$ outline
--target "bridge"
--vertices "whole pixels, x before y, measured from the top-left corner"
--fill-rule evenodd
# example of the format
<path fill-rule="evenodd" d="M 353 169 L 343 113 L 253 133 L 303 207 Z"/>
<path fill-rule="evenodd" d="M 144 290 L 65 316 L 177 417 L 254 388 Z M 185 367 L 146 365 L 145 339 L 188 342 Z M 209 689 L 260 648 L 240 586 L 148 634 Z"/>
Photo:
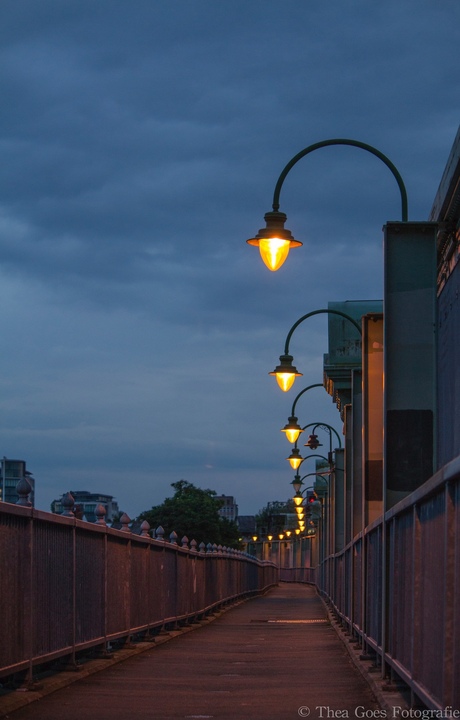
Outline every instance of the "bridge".
<path fill-rule="evenodd" d="M 242 703 L 238 717 L 284 718 L 312 711 L 312 717 L 352 717 L 354 712 L 367 712 L 366 717 L 379 717 L 377 713 L 432 712 L 432 718 L 460 708 L 460 680 L 459 535 L 460 462 L 449 463 L 422 487 L 369 526 L 341 551 L 324 557 L 316 566 L 283 567 L 240 551 L 162 538 L 145 526 L 137 535 L 127 525 L 118 530 L 107 526 L 102 515 L 97 524 L 7 503 L 0 503 L 0 574 L 2 582 L 0 673 L 3 683 L 0 698 L 0 716 L 17 711 L 17 719 L 62 717 L 63 696 L 79 718 L 101 716 L 80 713 L 87 689 L 94 703 L 94 687 L 105 687 L 103 703 L 111 708 L 106 692 L 124 713 L 147 698 L 136 679 L 139 668 L 152 663 L 152 685 L 147 693 L 158 711 L 150 717 L 231 717 L 232 702 Z M 122 697 L 115 694 L 116 681 L 124 675 Z M 165 675 L 180 675 L 179 687 L 166 681 Z M 167 652 L 155 648 L 174 638 Z M 65 718 L 73 717 L 66 705 Z"/>
<path fill-rule="evenodd" d="M 324 385 L 339 410 L 344 429 L 344 445 L 330 449 L 325 465 L 316 465 L 314 488 L 320 512 L 299 538 L 275 539 L 269 553 L 258 553 L 256 542 L 245 552 L 164 536 L 145 525 L 137 535 L 126 520 L 120 529 L 108 527 L 101 512 L 95 524 L 76 518 L 70 510 L 61 517 L 28 507 L 26 487 L 18 488 L 19 504 L 0 502 L 0 574 L 2 585 L 0 613 L 0 714 L 35 719 L 108 717 L 187 718 L 227 717 L 283 719 L 290 717 L 460 718 L 460 415 L 457 408 L 460 379 L 460 136 L 459 132 L 428 222 L 389 222 L 385 227 L 385 283 L 383 304 L 351 301 L 308 312 L 290 329 L 280 367 L 284 375 L 298 375 L 288 348 L 292 333 L 306 319 L 317 313 L 329 313 L 329 353 L 325 356 Z M 267 221 L 274 233 L 285 216 L 275 206 Z"/>

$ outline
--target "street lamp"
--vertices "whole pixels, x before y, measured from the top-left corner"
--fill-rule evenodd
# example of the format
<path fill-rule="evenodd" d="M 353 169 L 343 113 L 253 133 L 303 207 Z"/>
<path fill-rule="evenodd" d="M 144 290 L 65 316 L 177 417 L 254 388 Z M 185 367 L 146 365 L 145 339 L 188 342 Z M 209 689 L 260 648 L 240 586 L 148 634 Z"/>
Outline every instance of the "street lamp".
<path fill-rule="evenodd" d="M 306 487 L 302 492 L 299 491 L 293 499 L 296 504 L 296 510 L 298 518 L 298 524 L 301 524 L 305 525 L 305 514 L 311 525 L 311 521 L 318 520 L 321 514 L 321 503 L 318 499 L 318 495 L 314 485 Z M 313 490 L 313 495 L 308 500 L 307 506 L 303 505 L 305 499 L 304 496 L 307 492 Z M 309 473 L 318 477 L 320 477 L 327 485 L 327 480 L 324 476 L 324 474 L 316 473 Z"/>
<path fill-rule="evenodd" d="M 303 480 L 308 477 L 313 476 L 319 474 L 319 471 L 308 473 L 301 478 L 299 474 L 296 474 L 293 481 L 291 483 L 295 492 L 295 493 L 299 493 L 303 484 Z M 325 456 L 316 455 L 312 455 L 303 459 L 305 460 L 311 457 L 320 457 L 326 460 Z M 321 471 L 323 474 L 328 471 Z"/>
<path fill-rule="evenodd" d="M 291 232 L 284 225 L 287 219 L 286 214 L 279 211 L 279 198 L 282 186 L 288 173 L 297 162 L 308 154 L 323 147 L 335 145 L 346 145 L 360 148 L 376 156 L 386 164 L 393 174 L 399 186 L 401 197 L 402 221 L 406 223 L 408 218 L 407 199 L 407 193 L 401 176 L 394 164 L 382 153 L 375 148 L 362 142 L 349 139 L 330 139 L 310 145 L 292 158 L 283 170 L 276 183 L 271 211 L 265 214 L 266 227 L 261 229 L 254 237 L 247 240 L 248 244 L 258 247 L 263 261 L 270 270 L 275 271 L 279 269 L 287 258 L 290 249 L 301 246 L 302 242 L 295 239 Z"/>
<path fill-rule="evenodd" d="M 301 464 L 303 460 L 303 459 L 298 448 L 294 447 L 289 457 L 287 458 L 286 458 L 289 462 L 292 468 L 296 470 Z"/>
<path fill-rule="evenodd" d="M 313 450 L 323 446 L 318 440 L 318 436 L 314 432 L 319 428 L 329 432 L 329 449 L 328 462 L 332 463 L 333 452 L 332 447 L 332 434 L 334 433 L 338 441 L 339 449 L 342 447 L 341 439 L 337 431 L 330 425 L 326 423 L 311 423 L 308 425 L 304 426 L 303 430 L 305 430 L 309 427 L 313 428 L 312 432 L 309 436 L 308 441 L 303 445 Z"/>
<path fill-rule="evenodd" d="M 268 374 L 276 377 L 279 386 L 285 393 L 291 388 L 296 378 L 302 376 L 293 364 L 293 356 L 289 354 L 289 346 L 292 335 L 298 326 L 307 319 L 318 314 L 331 314 L 340 316 L 346 319 L 352 323 L 358 331 L 361 337 L 362 333 L 360 325 L 352 317 L 341 311 L 332 309 L 319 309 L 310 312 L 299 318 L 290 329 L 286 338 L 284 352 L 280 357 L 280 364 Z"/>
<path fill-rule="evenodd" d="M 318 387 L 324 387 L 324 385 L 320 383 L 316 383 L 308 386 L 298 393 L 298 394 L 294 400 L 288 422 L 288 423 L 280 430 L 286 434 L 286 437 L 291 444 L 297 443 L 298 438 L 303 431 L 298 422 L 298 419 L 295 415 L 295 408 L 297 402 L 303 394 L 311 389 Z"/>
<path fill-rule="evenodd" d="M 314 426 L 314 430 L 319 427 L 329 431 L 330 439 L 330 446 L 328 459 L 324 455 L 312 454 L 302 458 L 299 449 L 295 445 L 287 459 L 294 470 L 298 470 L 304 461 L 312 457 L 320 457 L 330 464 L 332 463 L 332 432 L 334 432 L 338 440 L 339 448 L 342 448 L 340 437 L 335 429 L 326 423 L 311 423 L 303 427 L 302 431 L 310 427 Z M 311 435 L 309 441 L 304 446 L 315 449 L 322 444 L 318 443 L 310 441 L 312 437 L 317 438 L 317 435 Z M 296 475 L 293 482 L 294 488 L 297 481 L 298 475 Z"/>

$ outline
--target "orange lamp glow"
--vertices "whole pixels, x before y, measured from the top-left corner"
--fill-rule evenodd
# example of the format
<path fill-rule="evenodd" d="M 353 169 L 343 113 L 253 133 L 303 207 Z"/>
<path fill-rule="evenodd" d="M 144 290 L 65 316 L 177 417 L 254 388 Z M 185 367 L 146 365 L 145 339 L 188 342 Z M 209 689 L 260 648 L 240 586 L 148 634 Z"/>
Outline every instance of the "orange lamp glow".
<path fill-rule="evenodd" d="M 247 240 L 248 244 L 259 247 L 260 254 L 265 265 L 272 271 L 278 270 L 284 263 L 288 255 L 290 248 L 302 246 L 301 242 L 296 240 L 288 229 L 284 228 L 284 224 L 287 218 L 284 213 L 277 211 L 273 211 L 265 214 L 266 227 L 259 230 L 256 236 Z"/>
<path fill-rule="evenodd" d="M 298 449 L 299 448 L 293 448 L 291 455 L 287 458 L 286 458 L 289 462 L 292 468 L 296 470 L 299 467 L 303 460 Z"/>
<path fill-rule="evenodd" d="M 275 237 L 273 238 L 264 238 L 259 241 L 259 250 L 263 261 L 270 271 L 277 271 L 284 263 L 288 255 L 290 247 L 290 241 Z"/>
<path fill-rule="evenodd" d="M 286 393 L 292 386 L 296 378 L 303 375 L 297 371 L 296 367 L 292 365 L 293 357 L 287 354 L 285 354 L 280 357 L 280 364 L 275 367 L 274 371 L 268 374 L 276 377 L 279 387 Z"/>
<path fill-rule="evenodd" d="M 288 418 L 288 423 L 280 430 L 285 433 L 288 440 L 291 444 L 295 444 L 303 430 L 298 423 L 297 417 L 293 416 Z"/>

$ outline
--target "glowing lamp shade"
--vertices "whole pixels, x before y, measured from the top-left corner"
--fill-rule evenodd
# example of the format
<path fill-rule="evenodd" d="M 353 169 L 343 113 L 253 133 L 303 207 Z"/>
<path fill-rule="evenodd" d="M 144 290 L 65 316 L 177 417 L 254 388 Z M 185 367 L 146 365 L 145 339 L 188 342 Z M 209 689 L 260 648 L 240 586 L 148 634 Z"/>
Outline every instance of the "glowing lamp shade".
<path fill-rule="evenodd" d="M 291 455 L 287 458 L 286 458 L 289 462 L 292 468 L 295 470 L 299 467 L 303 460 L 298 449 L 299 448 L 293 448 Z"/>
<path fill-rule="evenodd" d="M 304 513 L 302 512 L 300 513 L 298 513 L 298 519 L 299 523 L 303 521 L 304 519 Z"/>
<path fill-rule="evenodd" d="M 301 242 L 296 240 L 288 229 L 283 227 L 287 218 L 285 214 L 277 211 L 265 213 L 266 227 L 259 230 L 256 236 L 247 240 L 248 244 L 259 247 L 260 254 L 265 265 L 272 271 L 278 270 L 284 263 L 288 255 L 290 248 L 302 246 Z"/>
<path fill-rule="evenodd" d="M 278 384 L 280 388 L 283 392 L 288 392 L 291 388 L 295 380 L 296 375 L 293 373 L 276 373 L 276 377 Z"/>
<path fill-rule="evenodd" d="M 284 263 L 288 255 L 290 247 L 290 241 L 279 238 L 264 238 L 259 241 L 259 248 L 260 254 L 265 265 L 272 271 L 278 270 Z"/>
<path fill-rule="evenodd" d="M 296 495 L 295 497 L 294 495 L 293 501 L 296 507 L 296 508 L 302 505 L 303 499 L 304 498 L 300 495 Z"/>
<path fill-rule="evenodd" d="M 291 444 L 295 444 L 303 430 L 298 423 L 297 417 L 293 416 L 288 418 L 288 423 L 280 431 L 285 433 L 287 439 Z"/>
<path fill-rule="evenodd" d="M 293 356 L 286 354 L 280 356 L 280 364 L 275 367 L 274 371 L 268 374 L 276 377 L 279 387 L 285 392 L 289 391 L 297 377 L 301 377 L 303 374 L 298 372 L 295 366 L 292 366 Z"/>

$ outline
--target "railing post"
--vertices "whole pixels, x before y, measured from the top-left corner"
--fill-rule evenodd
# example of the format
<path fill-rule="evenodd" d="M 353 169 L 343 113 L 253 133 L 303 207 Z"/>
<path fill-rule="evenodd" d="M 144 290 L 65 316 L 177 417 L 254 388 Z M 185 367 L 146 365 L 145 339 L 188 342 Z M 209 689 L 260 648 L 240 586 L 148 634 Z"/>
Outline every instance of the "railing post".
<path fill-rule="evenodd" d="M 150 525 L 147 520 L 144 520 L 141 525 L 141 536 L 144 537 L 150 538 Z"/>
<path fill-rule="evenodd" d="M 95 511 L 95 514 L 97 519 L 95 524 L 104 526 L 108 526 L 105 519 L 106 513 L 107 512 L 105 506 L 101 504 L 97 504 Z"/>
<path fill-rule="evenodd" d="M 127 514 L 123 513 L 120 519 L 120 522 L 122 526 L 121 529 L 124 532 L 130 533 L 131 531 L 129 524 L 131 520 Z"/>

